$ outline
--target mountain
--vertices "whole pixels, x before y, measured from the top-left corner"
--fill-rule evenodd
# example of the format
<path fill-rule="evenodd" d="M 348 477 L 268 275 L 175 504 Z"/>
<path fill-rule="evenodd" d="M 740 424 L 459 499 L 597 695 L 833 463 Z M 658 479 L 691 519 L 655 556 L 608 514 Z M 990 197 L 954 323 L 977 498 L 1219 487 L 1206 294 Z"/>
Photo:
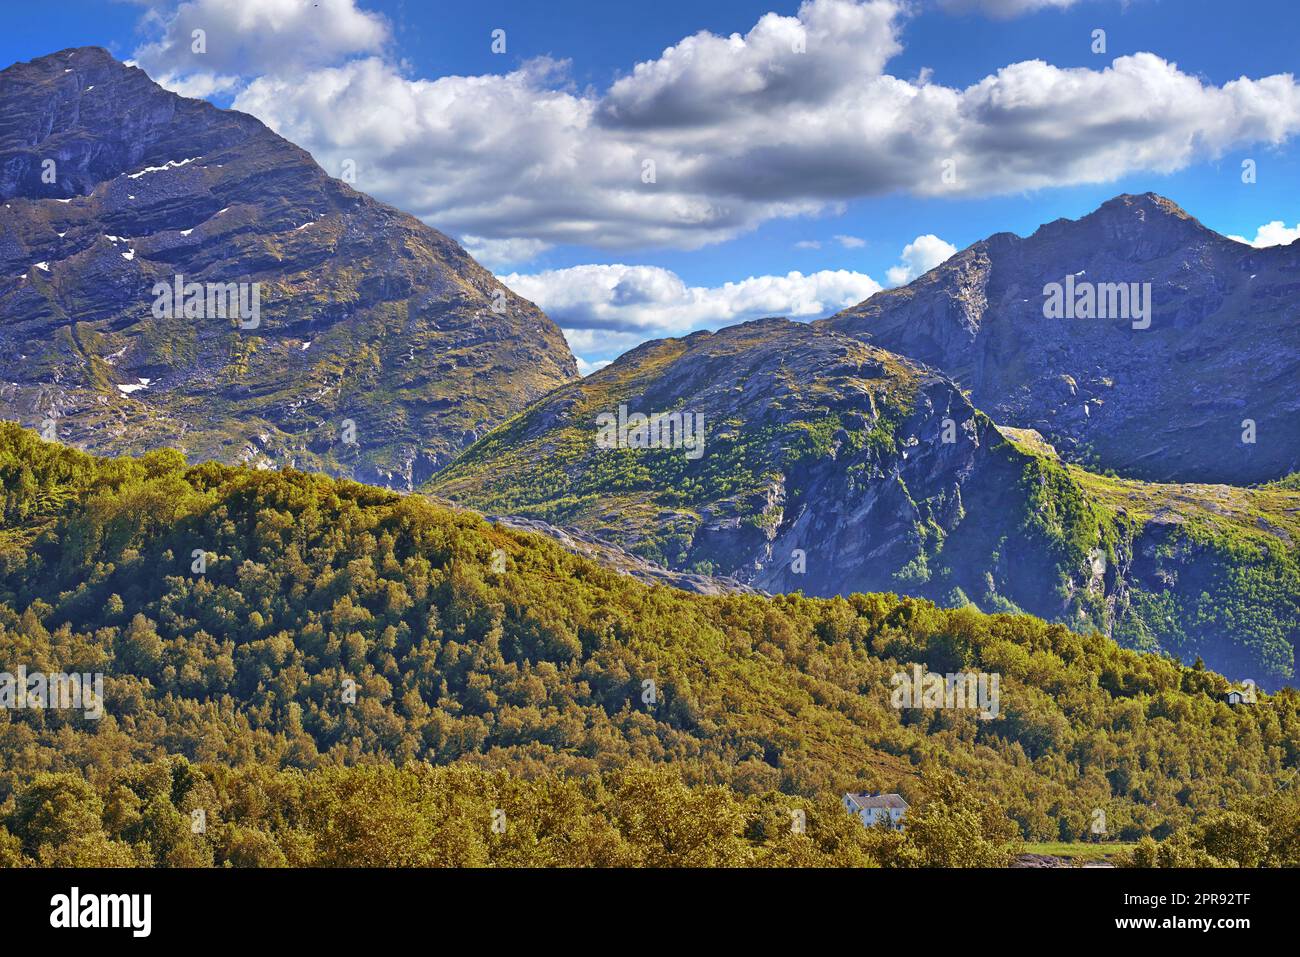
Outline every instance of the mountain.
<path fill-rule="evenodd" d="M 967 390 L 974 404 L 1002 424 L 1038 430 L 1068 458 L 1152 481 L 1255 483 L 1280 478 L 1300 468 L 1300 245 L 1256 249 L 1214 233 L 1166 198 L 1149 193 L 1119 196 L 1077 221 L 1059 220 L 1043 226 L 1027 238 L 1001 232 L 966 249 L 911 284 L 883 292 L 823 322 L 827 326 L 941 369 Z M 1078 299 L 1089 294 L 1106 301 L 1105 318 L 1046 318 L 1049 283 L 1064 287 L 1068 277 Z M 1130 300 L 1126 316 L 1118 283 L 1150 300 L 1149 317 L 1134 318 L 1136 299 Z"/>
<path fill-rule="evenodd" d="M 55 54 L 0 72 L 0 409 L 51 437 L 96 452 L 175 448 L 193 459 L 324 471 L 401 489 L 421 488 L 554 537 L 635 577 L 706 591 L 896 592 L 991 611 L 1025 611 L 1078 628 L 1095 627 L 1131 647 L 1164 651 L 1270 687 L 1293 678 L 1300 631 L 1300 493 L 1291 481 L 1248 489 L 1189 482 L 1190 477 L 1264 481 L 1296 466 L 1296 352 L 1288 307 L 1300 249 L 1253 250 L 1218 236 L 1159 196 L 1120 197 L 1076 223 L 1049 223 L 1028 239 L 994 235 L 916 282 L 811 326 L 775 319 L 643 345 L 583 381 L 559 330 L 535 306 L 511 294 L 446 236 L 326 175 L 305 153 L 248 116 L 174 95 L 94 47 Z M 1044 318 L 1043 286 L 1068 282 L 1151 282 L 1151 322 Z M 673 412 L 682 448 L 629 448 L 626 417 Z M 1078 463 L 1097 460 L 1130 476 L 1106 477 Z M 1240 442 L 1244 417 L 1256 420 L 1257 443 Z"/>
<path fill-rule="evenodd" d="M 1203 660 L 1229 676 L 1271 687 L 1293 678 L 1300 626 L 1300 491 L 1293 487 L 1164 486 L 1103 476 L 1064 462 L 1037 432 L 1000 427 L 975 407 L 954 382 L 935 370 L 824 326 L 770 319 L 641 345 L 595 374 L 561 387 L 466 450 L 430 483 L 429 490 L 458 504 L 579 530 L 675 570 L 732 577 L 761 590 L 828 596 L 858 592 L 896 592 L 989 611 L 1025 611 L 1078 628 L 1096 627 L 1125 645 Z M 633 447 L 632 431 L 611 447 L 604 426 L 641 413 L 703 415 L 704 447 Z"/>
<path fill-rule="evenodd" d="M 512 294 L 449 237 L 327 175 L 308 155 L 251 116 L 174 95 L 98 48 L 79 48 L 10 66 L 0 79 L 0 414 L 87 450 L 130 452 L 169 446 L 195 458 L 323 470 L 393 487 L 413 488 L 468 443 L 557 385 L 576 378 L 576 364 L 558 328 L 534 305 Z"/>
<path fill-rule="evenodd" d="M 955 527 L 960 520 L 960 489 L 986 447 L 989 426 L 976 422 L 974 410 L 949 381 L 923 367 L 847 337 L 783 319 L 768 319 L 641 345 L 604 369 L 559 389 L 464 453 L 431 483 L 430 489 L 460 504 L 582 528 L 669 567 L 734 576 L 769 591 L 803 588 L 822 595 L 890 584 L 892 573 L 914 559 L 931 523 Z M 623 408 L 626 414 L 680 411 L 704 416 L 705 445 L 696 459 L 687 448 L 600 448 L 598 418 Z M 808 551 L 810 572 L 805 580 L 788 568 L 795 547 Z M 944 445 L 938 433 L 944 417 L 953 417 L 964 441 Z"/>
<path fill-rule="evenodd" d="M 639 583 L 532 534 L 505 529 L 413 496 L 305 472 L 187 463 L 170 449 L 134 458 L 98 459 L 0 423 L 0 659 L 36 670 L 103 674 L 102 714 L 96 720 L 70 708 L 0 708 L 0 865 L 33 860 L 102 863 L 143 855 L 149 864 L 541 862 L 548 853 L 599 864 L 622 839 L 660 851 L 630 862 L 700 864 L 689 849 L 721 841 L 741 856 L 782 850 L 792 808 L 806 808 L 810 835 L 848 820 L 838 802 L 845 789 L 899 789 L 915 804 L 905 843 L 854 849 L 862 828 L 836 830 L 823 848 L 839 864 L 861 849 L 877 864 L 970 863 L 976 843 L 1083 838 L 1101 807 L 1115 837 L 1164 836 L 1196 815 L 1275 793 L 1294 770 L 1300 738 L 1300 696 L 1289 690 L 1232 708 L 1224 677 L 1026 616 L 981 614 L 894 596 L 702 595 Z M 896 698 L 899 677 L 917 669 L 998 677 L 978 706 L 914 707 Z M 966 813 L 928 818 L 935 791 L 960 797 Z M 493 841 L 491 808 L 507 809 L 510 840 Z M 195 836 L 188 824 L 194 808 L 206 809 L 207 831 Z M 949 785 L 931 775 L 944 766 L 961 776 Z"/>

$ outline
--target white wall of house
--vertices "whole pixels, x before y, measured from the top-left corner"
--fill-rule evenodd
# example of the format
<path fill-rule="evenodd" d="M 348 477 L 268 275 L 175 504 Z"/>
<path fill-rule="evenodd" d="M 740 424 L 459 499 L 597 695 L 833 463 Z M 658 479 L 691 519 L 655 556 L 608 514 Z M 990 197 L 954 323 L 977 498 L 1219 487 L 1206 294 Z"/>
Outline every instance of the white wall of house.
<path fill-rule="evenodd" d="M 859 816 L 864 825 L 872 826 L 884 817 L 888 818 L 892 826 L 899 827 L 905 812 L 900 808 L 866 808 L 859 811 Z"/>

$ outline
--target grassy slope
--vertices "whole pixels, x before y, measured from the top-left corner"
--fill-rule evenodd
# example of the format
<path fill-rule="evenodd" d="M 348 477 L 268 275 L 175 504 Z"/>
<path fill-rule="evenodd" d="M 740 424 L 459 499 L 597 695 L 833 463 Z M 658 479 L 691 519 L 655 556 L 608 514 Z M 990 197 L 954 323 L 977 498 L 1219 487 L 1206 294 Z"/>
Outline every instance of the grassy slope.
<path fill-rule="evenodd" d="M 1059 496 L 1082 499 L 1106 546 L 1109 565 L 1108 592 L 1114 593 L 1115 562 L 1122 558 L 1123 597 L 1108 608 L 1096 608 L 1095 623 L 1109 622 L 1116 639 L 1135 648 L 1162 648 L 1187 660 L 1199 654 L 1219 667 L 1266 684 L 1295 678 L 1295 646 L 1300 637 L 1300 492 L 1288 481 L 1253 488 L 1213 485 L 1151 483 L 1098 474 L 1060 460 L 1037 434 L 1004 428 L 1004 433 L 1035 460 L 1038 471 L 1053 477 Z"/>

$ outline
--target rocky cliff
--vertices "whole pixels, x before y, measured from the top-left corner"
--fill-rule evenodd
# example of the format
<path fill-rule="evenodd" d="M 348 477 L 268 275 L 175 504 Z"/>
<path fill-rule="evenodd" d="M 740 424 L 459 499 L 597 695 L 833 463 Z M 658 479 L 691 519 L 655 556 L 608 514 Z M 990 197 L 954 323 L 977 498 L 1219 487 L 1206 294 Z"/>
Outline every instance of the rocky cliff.
<path fill-rule="evenodd" d="M 885 291 L 825 321 L 827 326 L 941 369 L 969 391 L 973 403 L 1001 423 L 1039 430 L 1069 459 L 1149 480 L 1248 483 L 1277 479 L 1300 468 L 1300 245 L 1256 249 L 1213 232 L 1167 199 L 1151 194 L 1119 196 L 1077 221 L 1057 220 L 1025 238 L 1002 232 L 972 246 L 906 287 Z M 1047 288 L 1054 284 L 1071 293 L 1071 307 L 1049 318 Z M 1149 295 L 1149 316 L 1137 317 L 1138 298 Z"/>
<path fill-rule="evenodd" d="M 576 377 L 576 365 L 558 328 L 535 306 L 509 292 L 449 237 L 327 175 L 308 155 L 249 116 L 172 94 L 96 47 L 59 52 L 0 72 L 0 413 L 86 450 L 119 453 L 173 446 L 193 458 L 317 469 L 404 489 L 425 480 L 454 453 L 550 389 Z M 160 283 L 181 286 L 177 295 L 159 295 Z"/>

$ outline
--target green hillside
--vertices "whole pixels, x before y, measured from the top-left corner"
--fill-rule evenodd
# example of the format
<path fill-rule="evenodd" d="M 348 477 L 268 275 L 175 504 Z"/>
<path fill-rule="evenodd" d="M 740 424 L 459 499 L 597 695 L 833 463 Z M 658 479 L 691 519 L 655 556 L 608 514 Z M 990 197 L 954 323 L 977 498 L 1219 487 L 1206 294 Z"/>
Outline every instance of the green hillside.
<path fill-rule="evenodd" d="M 1117 480 L 1062 461 L 1037 432 L 1000 427 L 972 405 L 955 383 L 907 359 L 822 328 L 780 320 L 765 320 L 641 345 L 602 370 L 557 389 L 468 448 L 426 486 L 442 498 L 492 514 L 518 515 L 588 532 L 671 569 L 732 577 L 762 590 L 826 596 L 885 590 L 988 612 L 1026 612 L 1082 630 L 1097 628 L 1127 647 L 1168 653 L 1189 664 L 1198 658 L 1233 679 L 1273 689 L 1293 681 L 1300 633 L 1300 491 L 1283 483 L 1257 488 Z M 694 412 L 704 416 L 706 443 L 692 459 L 679 448 L 601 448 L 598 418 L 621 407 L 640 412 Z M 791 560 L 798 552 L 807 558 L 802 571 Z"/>
<path fill-rule="evenodd" d="M 1292 690 L 1229 708 L 1221 676 L 1023 615 L 988 615 L 885 594 L 830 598 L 693 595 L 638 583 L 568 553 L 545 538 L 504 530 L 416 497 L 305 473 L 187 464 L 173 451 L 120 460 L 97 459 L 0 425 L 0 660 L 6 669 L 105 673 L 105 716 L 97 722 L 70 711 L 0 710 L 0 861 L 55 860 L 72 829 L 89 843 L 67 852 L 80 861 L 178 863 L 369 863 L 408 846 L 417 862 L 797 863 L 917 863 L 1000 863 L 1009 841 L 1079 839 L 1100 807 L 1116 839 L 1163 838 L 1221 806 L 1268 798 L 1300 763 L 1300 697 Z M 892 708 L 890 678 L 915 662 L 938 672 L 993 671 L 1001 677 L 1000 717 L 985 721 L 969 710 Z M 902 839 L 843 827 L 835 801 L 844 790 L 895 789 L 913 801 L 919 826 Z M 405 826 L 450 806 L 466 816 L 456 852 L 438 823 Z M 492 844 L 491 813 L 503 800 L 519 845 Z M 196 807 L 208 810 L 214 827 L 197 837 L 177 827 Z M 805 808 L 811 844 L 790 843 L 789 810 Z M 647 806 L 635 797 L 646 789 L 664 795 Z M 561 834 L 594 842 L 582 851 Z"/>

